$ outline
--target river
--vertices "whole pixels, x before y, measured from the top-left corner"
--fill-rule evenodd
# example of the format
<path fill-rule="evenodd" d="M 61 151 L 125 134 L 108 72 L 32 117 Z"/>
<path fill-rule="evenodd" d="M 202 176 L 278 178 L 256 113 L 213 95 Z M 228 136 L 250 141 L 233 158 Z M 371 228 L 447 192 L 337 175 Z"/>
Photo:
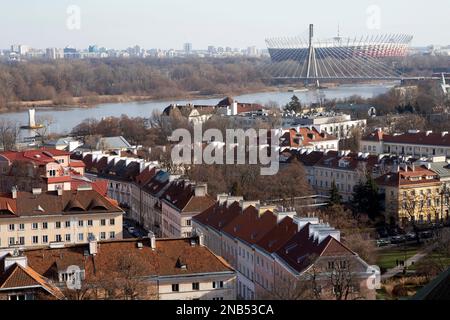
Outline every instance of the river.
<path fill-rule="evenodd" d="M 104 117 L 113 116 L 119 117 L 124 113 L 130 117 L 149 117 L 153 110 L 162 110 L 172 103 L 185 104 L 189 102 L 194 104 L 215 105 L 222 99 L 217 98 L 213 99 L 181 100 L 174 100 L 143 102 L 114 103 L 102 104 L 88 108 L 45 108 L 36 110 L 36 117 L 51 116 L 53 124 L 50 126 L 49 133 L 68 134 L 72 128 L 87 118 L 91 118 L 100 119 Z M 365 84 L 351 85 L 344 85 L 332 88 L 321 89 L 319 93 L 315 90 L 310 91 L 288 92 L 284 89 L 276 92 L 265 92 L 240 95 L 234 97 L 238 102 L 259 103 L 265 104 L 270 101 L 276 102 L 281 106 L 285 105 L 295 93 L 302 103 L 306 103 L 317 102 L 319 94 L 322 98 L 329 99 L 338 99 L 358 95 L 365 98 L 370 98 L 386 92 L 397 83 L 389 83 L 369 85 Z M 0 114 L 0 118 L 17 122 L 21 125 L 27 125 L 28 117 L 27 111 L 20 112 Z M 24 131 L 21 135 L 28 135 Z"/>

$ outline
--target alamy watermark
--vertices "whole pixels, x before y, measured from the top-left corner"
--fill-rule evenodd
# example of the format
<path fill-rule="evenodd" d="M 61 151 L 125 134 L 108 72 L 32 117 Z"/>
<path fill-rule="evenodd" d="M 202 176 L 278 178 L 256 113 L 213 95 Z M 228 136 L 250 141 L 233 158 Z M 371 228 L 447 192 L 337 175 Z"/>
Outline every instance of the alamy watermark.
<path fill-rule="evenodd" d="M 173 148 L 171 154 L 171 160 L 175 165 L 208 164 L 223 164 L 232 165 L 236 164 L 240 165 L 247 164 L 261 166 L 260 171 L 260 175 L 274 175 L 278 173 L 279 167 L 279 146 L 280 130 L 254 129 L 225 129 L 225 140 L 222 131 L 215 129 L 208 129 L 203 133 L 201 124 L 195 124 L 193 130 L 193 138 L 190 131 L 186 129 L 176 129 L 168 139 L 173 142 L 179 142 Z"/>
<path fill-rule="evenodd" d="M 369 30 L 377 30 L 381 29 L 381 8 L 377 5 L 369 5 L 371 6 L 367 7 L 366 12 L 367 16 L 366 25 Z"/>
<path fill-rule="evenodd" d="M 66 26 L 69 30 L 73 31 L 74 30 L 80 30 L 81 28 L 81 9 L 79 6 L 75 5 L 69 5 L 66 10 L 66 14 L 68 15 L 66 21 Z"/>

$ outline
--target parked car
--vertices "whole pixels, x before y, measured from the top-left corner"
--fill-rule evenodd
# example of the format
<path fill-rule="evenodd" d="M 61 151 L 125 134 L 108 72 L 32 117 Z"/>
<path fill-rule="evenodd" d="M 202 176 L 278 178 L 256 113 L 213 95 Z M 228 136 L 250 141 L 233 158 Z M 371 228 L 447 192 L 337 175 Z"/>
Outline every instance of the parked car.
<path fill-rule="evenodd" d="M 410 241 L 417 240 L 417 236 L 416 233 L 410 232 L 406 234 L 406 240 Z"/>
<path fill-rule="evenodd" d="M 390 238 L 391 243 L 396 244 L 402 243 L 405 242 L 406 239 L 405 236 L 397 235 L 399 236 L 394 236 Z"/>
<path fill-rule="evenodd" d="M 424 239 L 427 239 L 432 238 L 433 234 L 431 231 L 424 231 L 420 233 L 420 237 Z"/>
<path fill-rule="evenodd" d="M 378 247 L 381 247 L 389 245 L 391 242 L 387 239 L 378 239 L 376 243 Z"/>

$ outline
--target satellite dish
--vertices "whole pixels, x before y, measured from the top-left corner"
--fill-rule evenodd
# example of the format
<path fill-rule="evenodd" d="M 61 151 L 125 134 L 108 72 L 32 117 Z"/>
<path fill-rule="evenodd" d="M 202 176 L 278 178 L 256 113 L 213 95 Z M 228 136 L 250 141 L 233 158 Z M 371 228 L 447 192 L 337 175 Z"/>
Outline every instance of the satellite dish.
<path fill-rule="evenodd" d="M 376 117 L 376 109 L 374 107 L 370 107 L 368 111 L 369 118 L 370 117 Z"/>

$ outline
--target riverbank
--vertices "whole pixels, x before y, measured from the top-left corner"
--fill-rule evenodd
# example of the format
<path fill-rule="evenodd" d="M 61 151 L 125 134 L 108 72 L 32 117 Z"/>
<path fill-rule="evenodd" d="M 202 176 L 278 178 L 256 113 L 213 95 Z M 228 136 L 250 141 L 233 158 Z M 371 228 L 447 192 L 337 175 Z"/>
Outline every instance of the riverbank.
<path fill-rule="evenodd" d="M 154 102 L 179 101 L 221 99 L 227 96 L 235 96 L 260 93 L 271 93 L 284 92 L 292 94 L 292 95 L 310 91 L 300 83 L 298 84 L 267 85 L 246 87 L 227 93 L 207 94 L 203 94 L 199 92 L 184 92 L 169 96 L 161 95 L 102 95 L 79 97 L 71 97 L 55 100 L 27 101 L 12 102 L 8 103 L 6 107 L 0 107 L 0 114 L 23 112 L 33 107 L 39 110 L 67 110 L 83 108 L 90 108 L 105 104 L 116 104 L 137 102 L 148 103 Z M 333 89 L 346 85 L 335 83 L 322 83 L 325 88 Z M 369 82 L 356 84 L 356 86 L 361 85 L 382 85 L 386 84 L 382 82 L 368 81 Z M 256 101 L 248 101 L 251 102 L 258 102 Z M 353 84 L 346 84 L 351 86 Z"/>
<path fill-rule="evenodd" d="M 50 100 L 30 101 L 9 102 L 6 107 L 0 107 L 0 114 L 19 112 L 27 110 L 30 108 L 35 108 L 38 110 L 48 109 L 61 110 L 75 108 L 91 108 L 103 104 L 112 103 L 151 102 L 158 102 L 171 100 L 175 101 L 180 100 L 216 99 L 221 99 L 227 96 L 235 96 L 243 94 L 251 94 L 263 92 L 278 92 L 282 89 L 287 91 L 288 86 L 283 87 L 270 86 L 258 87 L 247 88 L 226 94 L 222 93 L 214 94 L 202 94 L 198 92 L 190 92 L 166 97 L 162 96 L 156 96 L 146 95 L 142 96 L 136 95 L 103 95 L 67 98 L 63 101 Z"/>

